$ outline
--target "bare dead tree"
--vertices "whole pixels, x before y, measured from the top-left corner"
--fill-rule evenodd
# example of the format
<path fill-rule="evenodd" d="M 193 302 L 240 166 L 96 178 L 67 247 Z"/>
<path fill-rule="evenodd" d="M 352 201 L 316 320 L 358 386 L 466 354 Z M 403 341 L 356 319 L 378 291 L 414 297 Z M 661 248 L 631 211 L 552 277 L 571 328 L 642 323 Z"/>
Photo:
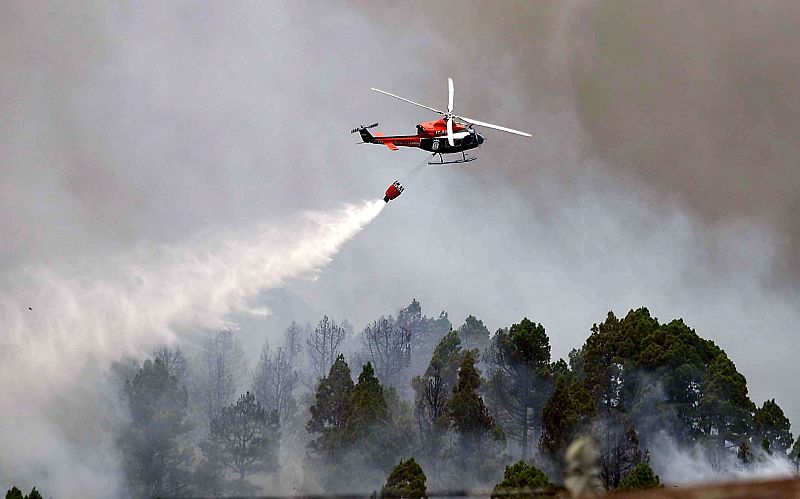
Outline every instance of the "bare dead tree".
<path fill-rule="evenodd" d="M 406 370 L 410 363 L 411 357 L 411 333 L 408 329 L 404 328 L 385 318 L 381 318 L 366 327 L 362 333 L 362 341 L 367 358 L 372 362 L 377 376 L 383 385 L 399 387 L 402 373 Z"/>
<path fill-rule="evenodd" d="M 606 490 L 613 490 L 618 486 L 623 477 L 641 462 L 649 462 L 649 456 L 647 452 L 640 449 L 637 434 L 633 425 L 622 415 L 608 415 L 605 420 L 596 421 L 592 434 L 601 436 L 599 444 L 599 469 L 601 478 Z"/>
<path fill-rule="evenodd" d="M 153 352 L 153 359 L 160 359 L 166 369 L 168 374 L 175 377 L 180 383 L 185 384 L 188 378 L 188 367 L 186 359 L 179 347 L 171 348 L 165 345 L 155 349 Z"/>
<path fill-rule="evenodd" d="M 302 346 L 304 331 L 302 327 L 293 321 L 284 333 L 284 348 L 290 363 L 294 366 L 298 366 L 299 357 L 302 351 Z"/>
<path fill-rule="evenodd" d="M 266 342 L 253 375 L 253 385 L 256 398 L 267 411 L 275 411 L 281 422 L 288 421 L 294 414 L 296 408 L 293 393 L 300 377 L 293 367 L 287 349 L 279 346 L 273 353 Z"/>
<path fill-rule="evenodd" d="M 333 364 L 340 352 L 340 347 L 345 338 L 346 333 L 344 329 L 337 325 L 335 321 L 324 316 L 320 321 L 307 340 L 307 350 L 313 373 L 316 380 L 326 375 L 328 371 Z"/>
<path fill-rule="evenodd" d="M 431 437 L 435 437 L 446 428 L 447 403 L 450 393 L 446 384 L 441 375 L 441 368 L 437 365 L 432 368 L 429 374 L 415 377 L 412 383 L 415 387 L 419 387 L 415 403 L 415 414 L 420 433 L 426 441 L 431 441 Z"/>
<path fill-rule="evenodd" d="M 192 387 L 192 397 L 202 419 L 208 424 L 211 420 L 219 415 L 222 408 L 233 403 L 247 373 L 245 356 L 239 339 L 235 337 L 231 331 L 223 331 L 203 342 L 203 348 L 196 359 Z"/>

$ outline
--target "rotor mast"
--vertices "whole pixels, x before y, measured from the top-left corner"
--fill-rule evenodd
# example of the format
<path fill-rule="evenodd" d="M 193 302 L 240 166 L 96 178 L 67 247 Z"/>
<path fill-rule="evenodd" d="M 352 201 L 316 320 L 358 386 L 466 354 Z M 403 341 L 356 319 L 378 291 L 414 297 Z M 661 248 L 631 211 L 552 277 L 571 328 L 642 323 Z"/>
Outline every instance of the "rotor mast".
<path fill-rule="evenodd" d="M 448 78 L 448 103 L 446 112 L 413 101 L 386 91 L 375 88 L 371 88 L 371 90 L 387 95 L 434 112 L 443 116 L 447 129 L 447 138 L 448 142 L 451 147 L 455 145 L 453 131 L 453 121 L 455 120 L 471 126 L 476 125 L 494 129 L 527 137 L 532 137 L 532 134 L 514 129 L 462 116 L 453 114 L 454 94 L 454 86 L 452 78 Z"/>

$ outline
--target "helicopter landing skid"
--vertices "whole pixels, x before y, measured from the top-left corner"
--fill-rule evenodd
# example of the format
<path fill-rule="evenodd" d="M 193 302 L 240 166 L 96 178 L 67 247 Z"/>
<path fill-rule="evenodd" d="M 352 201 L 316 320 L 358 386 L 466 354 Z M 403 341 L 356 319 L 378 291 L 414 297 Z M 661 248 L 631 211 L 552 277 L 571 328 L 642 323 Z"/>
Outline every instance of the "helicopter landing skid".
<path fill-rule="evenodd" d="M 428 165 L 435 165 L 456 164 L 460 164 L 467 163 L 473 161 L 477 159 L 477 157 L 467 157 L 463 151 L 462 154 L 462 159 L 458 159 L 451 161 L 444 161 L 442 154 L 437 154 L 440 158 L 439 162 L 432 161 L 428 161 Z"/>

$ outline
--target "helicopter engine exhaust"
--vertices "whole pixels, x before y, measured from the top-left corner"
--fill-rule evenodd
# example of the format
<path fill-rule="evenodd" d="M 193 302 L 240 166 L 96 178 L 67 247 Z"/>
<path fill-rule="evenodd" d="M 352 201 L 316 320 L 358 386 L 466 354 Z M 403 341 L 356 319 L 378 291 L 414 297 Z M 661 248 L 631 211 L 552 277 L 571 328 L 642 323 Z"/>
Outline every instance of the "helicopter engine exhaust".
<path fill-rule="evenodd" d="M 399 180 L 395 180 L 386 190 L 385 195 L 383 199 L 386 204 L 391 200 L 393 200 L 400 196 L 404 189 L 404 187 L 400 184 Z"/>

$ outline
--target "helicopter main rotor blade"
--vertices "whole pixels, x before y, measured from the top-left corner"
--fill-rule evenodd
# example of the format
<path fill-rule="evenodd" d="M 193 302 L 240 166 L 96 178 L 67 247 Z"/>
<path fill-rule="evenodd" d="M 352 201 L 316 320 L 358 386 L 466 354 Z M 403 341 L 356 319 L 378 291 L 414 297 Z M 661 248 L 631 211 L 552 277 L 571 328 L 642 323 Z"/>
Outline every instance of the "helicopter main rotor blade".
<path fill-rule="evenodd" d="M 450 119 L 446 119 L 447 127 L 447 136 L 448 142 L 451 147 L 455 145 L 454 141 L 453 130 L 453 118 L 448 118 Z"/>
<path fill-rule="evenodd" d="M 454 87 L 452 78 L 448 78 L 448 114 L 452 114 L 453 110 L 454 98 Z"/>
<path fill-rule="evenodd" d="M 528 137 L 532 137 L 532 134 L 509 128 L 481 121 L 466 117 L 460 116 L 455 116 L 456 119 L 462 120 L 470 124 L 478 125 L 511 133 L 519 135 Z"/>
<path fill-rule="evenodd" d="M 429 110 L 446 116 L 447 113 L 441 111 L 431 107 L 421 104 L 399 96 L 376 88 L 371 88 L 371 90 L 402 100 L 409 103 Z"/>

